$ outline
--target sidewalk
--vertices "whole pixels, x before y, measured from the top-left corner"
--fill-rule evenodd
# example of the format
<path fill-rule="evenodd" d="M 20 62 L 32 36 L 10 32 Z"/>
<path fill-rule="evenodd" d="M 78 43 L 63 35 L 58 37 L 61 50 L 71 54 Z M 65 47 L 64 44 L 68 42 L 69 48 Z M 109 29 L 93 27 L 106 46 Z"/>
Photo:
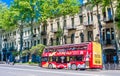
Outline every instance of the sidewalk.
<path fill-rule="evenodd" d="M 32 66 L 39 66 L 39 64 L 30 63 L 32 64 L 26 63 L 15 63 L 15 65 L 21 65 Z"/>
<path fill-rule="evenodd" d="M 0 61 L 0 64 L 5 64 L 7 62 L 3 61 Z"/>

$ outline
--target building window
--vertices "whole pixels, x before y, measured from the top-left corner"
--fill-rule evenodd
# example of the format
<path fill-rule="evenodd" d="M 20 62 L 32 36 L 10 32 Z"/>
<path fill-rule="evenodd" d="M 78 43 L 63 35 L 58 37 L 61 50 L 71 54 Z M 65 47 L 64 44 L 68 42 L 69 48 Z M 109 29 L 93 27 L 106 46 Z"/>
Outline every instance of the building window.
<path fill-rule="evenodd" d="M 16 35 L 16 31 L 15 32 L 14 30 L 13 35 Z"/>
<path fill-rule="evenodd" d="M 45 24 L 42 28 L 42 32 L 43 31 L 47 30 L 47 26 Z"/>
<path fill-rule="evenodd" d="M 88 24 L 90 24 L 90 16 L 88 12 L 87 14 L 88 20 Z"/>
<path fill-rule="evenodd" d="M 36 27 L 34 30 L 34 34 L 36 34 Z"/>
<path fill-rule="evenodd" d="M 25 37 L 27 35 L 27 31 L 25 31 Z"/>
<path fill-rule="evenodd" d="M 10 35 L 11 37 L 11 32 Z"/>
<path fill-rule="evenodd" d="M 88 41 L 93 41 L 93 31 L 88 31 Z"/>
<path fill-rule="evenodd" d="M 64 27 L 66 27 L 66 20 L 64 20 Z"/>
<path fill-rule="evenodd" d="M 53 24 L 51 24 L 51 32 L 53 29 Z"/>
<path fill-rule="evenodd" d="M 93 21 L 93 12 L 89 13 L 91 14 L 91 21 Z"/>
<path fill-rule="evenodd" d="M 105 30 L 103 28 L 103 41 L 105 41 Z"/>
<path fill-rule="evenodd" d="M 84 23 L 83 22 L 83 16 L 81 15 L 79 16 L 80 24 Z"/>
<path fill-rule="evenodd" d="M 14 42 L 12 42 L 12 48 L 14 46 Z"/>
<path fill-rule="evenodd" d="M 74 43 L 74 36 L 75 38 L 74 32 L 71 36 L 71 43 Z"/>
<path fill-rule="evenodd" d="M 107 40 L 106 44 L 111 44 L 111 36 L 110 38 L 111 35 L 109 27 L 107 30 L 106 28 L 106 42 Z"/>
<path fill-rule="evenodd" d="M 28 47 L 29 49 L 29 45 L 30 45 L 28 40 L 27 44 L 28 42 Z"/>
<path fill-rule="evenodd" d="M 114 30 L 115 29 L 111 28 L 111 39 L 114 40 Z"/>
<path fill-rule="evenodd" d="M 84 35 L 81 31 L 80 36 L 81 42 L 84 42 Z"/>
<path fill-rule="evenodd" d="M 106 9 L 108 10 L 108 17 L 111 21 L 112 19 L 112 13 L 111 8 Z"/>
<path fill-rule="evenodd" d="M 53 38 L 49 39 L 51 40 L 51 47 L 53 44 Z"/>
<path fill-rule="evenodd" d="M 47 39 L 45 38 L 43 38 L 43 44 L 46 45 L 47 45 Z"/>
<path fill-rule="evenodd" d="M 40 27 L 38 27 L 38 34 L 40 31 Z"/>
<path fill-rule="evenodd" d="M 36 46 L 36 39 L 34 42 L 34 46 Z"/>
<path fill-rule="evenodd" d="M 25 43 L 25 48 L 26 46 L 26 41 Z"/>
<path fill-rule="evenodd" d="M 56 41 L 56 45 L 59 45 L 59 38 L 57 36 Z"/>
<path fill-rule="evenodd" d="M 104 9 L 103 15 L 103 19 L 106 19 L 106 13 Z"/>
<path fill-rule="evenodd" d="M 40 40 L 38 40 L 37 43 L 40 44 Z"/>
<path fill-rule="evenodd" d="M 64 43 L 67 44 L 67 38 L 65 34 L 64 39 Z"/>
<path fill-rule="evenodd" d="M 58 21 L 57 24 L 57 30 L 60 26 L 60 23 Z"/>
<path fill-rule="evenodd" d="M 74 24 L 74 18 L 71 18 L 72 26 L 73 28 Z"/>

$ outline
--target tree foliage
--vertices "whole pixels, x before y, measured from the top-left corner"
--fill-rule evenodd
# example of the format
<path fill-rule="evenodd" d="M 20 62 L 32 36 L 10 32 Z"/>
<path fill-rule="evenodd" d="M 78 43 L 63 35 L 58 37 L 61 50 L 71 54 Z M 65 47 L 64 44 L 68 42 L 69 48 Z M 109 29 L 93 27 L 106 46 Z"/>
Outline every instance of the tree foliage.
<path fill-rule="evenodd" d="M 33 46 L 30 50 L 30 54 L 32 55 L 33 54 L 37 55 L 41 55 L 45 47 L 45 46 L 41 44 L 37 44 L 39 45 Z"/>
<path fill-rule="evenodd" d="M 118 19 L 117 24 L 117 25 L 120 30 L 120 0 L 118 0 L 117 4 L 118 2 L 116 12 L 115 14 Z"/>
<path fill-rule="evenodd" d="M 8 9 L 6 5 L 1 3 L 0 6 L 0 11 L 1 9 L 0 14 L 0 25 L 2 28 L 3 29 L 9 31 L 7 30 L 11 30 L 15 28 L 15 24 L 16 22 L 13 18 L 13 13 Z"/>

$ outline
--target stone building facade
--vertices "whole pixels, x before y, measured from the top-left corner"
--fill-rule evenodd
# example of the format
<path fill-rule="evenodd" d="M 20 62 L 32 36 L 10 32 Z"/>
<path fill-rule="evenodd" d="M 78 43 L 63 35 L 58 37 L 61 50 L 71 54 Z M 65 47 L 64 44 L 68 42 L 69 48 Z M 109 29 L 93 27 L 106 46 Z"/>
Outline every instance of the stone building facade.
<path fill-rule="evenodd" d="M 80 13 L 76 14 L 73 16 L 68 15 L 64 17 L 59 17 L 55 19 L 48 19 L 46 24 L 44 25 L 34 25 L 33 31 L 34 33 L 33 38 L 31 41 L 31 36 L 30 27 L 28 26 L 24 27 L 23 32 L 23 40 L 24 46 L 23 44 L 23 49 L 30 48 L 31 48 L 31 42 L 33 47 L 34 46 L 41 43 L 47 46 L 50 46 L 60 44 L 60 45 L 65 44 L 75 44 L 84 42 L 89 41 L 95 41 L 96 39 L 96 37 L 97 35 L 99 40 L 99 27 L 97 19 L 97 11 L 96 13 L 97 8 L 95 6 L 93 9 L 89 9 L 91 8 L 91 5 L 86 5 L 84 4 L 80 9 Z M 114 43 L 115 37 L 114 39 L 114 34 L 116 34 L 117 32 L 115 33 L 114 30 L 112 16 L 113 18 L 112 11 L 111 7 L 106 7 L 105 12 L 103 12 L 101 7 L 99 5 L 99 9 L 100 18 L 102 26 L 102 29 L 103 41 L 105 45 L 107 42 L 107 40 L 110 40 L 110 43 Z M 9 48 L 13 47 L 18 50 L 19 50 L 20 44 L 20 34 L 18 29 L 15 29 L 15 30 L 7 32 L 2 33 L 2 31 L 0 35 L 2 50 L 4 48 Z M 61 37 L 58 37 L 58 31 L 60 27 L 62 31 L 63 32 Z M 82 3 L 86 3 L 88 1 L 86 0 Z M 119 37 L 118 35 L 118 39 L 120 39 Z M 115 8 L 114 9 L 115 11 Z"/>

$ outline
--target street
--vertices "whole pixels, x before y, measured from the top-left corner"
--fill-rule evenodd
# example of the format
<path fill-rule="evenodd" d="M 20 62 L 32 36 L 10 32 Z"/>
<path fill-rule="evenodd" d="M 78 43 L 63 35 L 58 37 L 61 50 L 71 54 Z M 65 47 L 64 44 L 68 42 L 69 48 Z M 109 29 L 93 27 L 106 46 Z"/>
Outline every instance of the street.
<path fill-rule="evenodd" d="M 58 69 L 49 69 L 41 68 L 37 66 L 22 65 L 17 65 L 19 64 L 14 65 L 2 64 L 0 64 L 0 76 L 118 76 L 120 75 L 120 71 L 118 70 L 101 70 L 103 71 L 99 70 L 90 70 L 92 71 L 88 70 L 90 71 L 86 70 L 88 71 L 73 70 Z"/>

